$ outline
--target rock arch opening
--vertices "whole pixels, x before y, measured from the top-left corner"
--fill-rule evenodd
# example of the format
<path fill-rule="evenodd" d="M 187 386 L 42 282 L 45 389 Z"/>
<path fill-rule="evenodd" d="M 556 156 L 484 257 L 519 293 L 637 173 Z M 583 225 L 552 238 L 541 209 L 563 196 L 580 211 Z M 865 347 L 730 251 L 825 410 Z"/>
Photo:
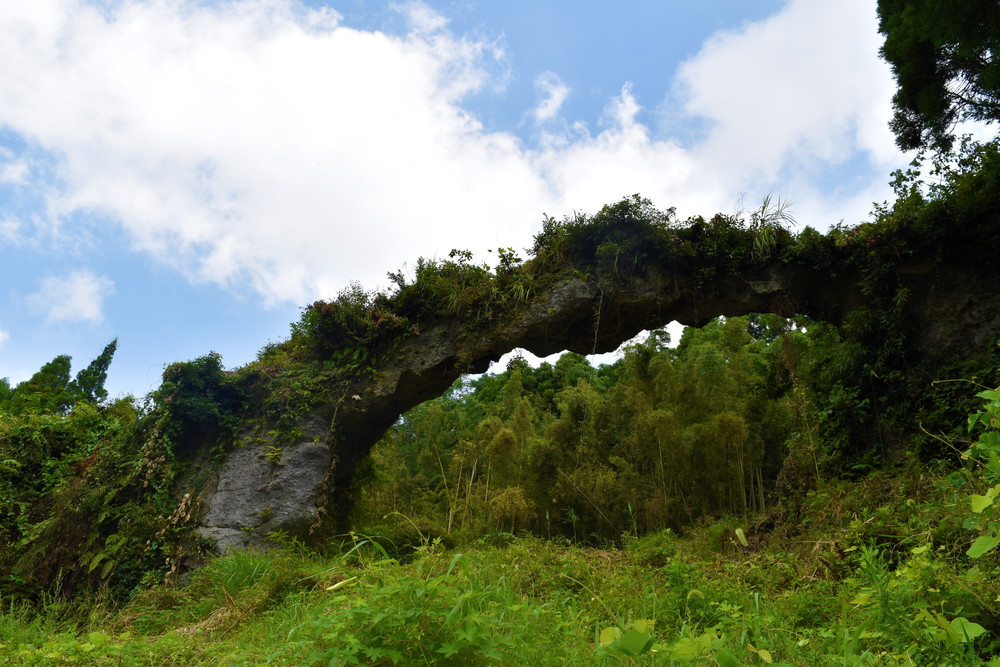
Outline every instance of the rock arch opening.
<path fill-rule="evenodd" d="M 223 550 L 260 544 L 267 533 L 285 532 L 309 541 L 346 528 L 337 510 L 345 505 L 355 469 L 371 448 L 405 411 L 446 391 L 462 373 L 480 373 L 512 348 L 524 348 L 541 357 L 564 350 L 585 354 L 609 352 L 644 329 L 658 329 L 673 321 L 696 328 L 719 316 L 771 313 L 789 317 L 800 315 L 837 324 L 872 297 L 864 281 L 863 258 L 873 242 L 862 239 L 855 244 L 809 240 L 805 248 L 734 261 L 731 251 L 713 245 L 706 255 L 679 255 L 675 246 L 698 233 L 697 225 L 672 237 L 677 243 L 642 249 L 642 261 L 624 273 L 617 264 L 563 265 L 545 274 L 532 293 L 498 317 L 470 328 L 460 312 L 423 320 L 370 367 L 338 385 L 330 400 L 300 418 L 294 441 L 281 445 L 280 457 L 266 455 L 277 446 L 262 432 L 227 455 L 211 484 L 198 490 L 203 500 L 200 533 Z M 944 355 L 982 347 L 1000 324 L 1000 275 L 968 261 L 953 246 L 961 241 L 941 235 L 917 251 L 885 255 L 883 269 L 897 294 L 906 294 L 899 315 L 912 355 Z M 632 247 L 618 236 L 613 248 Z"/>

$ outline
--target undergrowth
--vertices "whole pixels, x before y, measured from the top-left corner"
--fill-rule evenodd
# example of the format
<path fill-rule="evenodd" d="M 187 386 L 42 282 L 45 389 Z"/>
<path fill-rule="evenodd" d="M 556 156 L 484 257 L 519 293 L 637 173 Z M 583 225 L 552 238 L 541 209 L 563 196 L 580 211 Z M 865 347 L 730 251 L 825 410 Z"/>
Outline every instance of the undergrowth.
<path fill-rule="evenodd" d="M 968 499 L 982 475 L 974 465 L 961 473 L 915 467 L 874 475 L 860 484 L 826 481 L 807 497 L 795 519 L 766 528 L 734 519 L 718 519 L 680 535 L 669 530 L 624 540 L 624 547 L 603 549 L 501 533 L 450 549 L 429 538 L 408 555 L 395 557 L 392 547 L 362 535 L 346 536 L 324 557 L 293 544 L 268 553 L 242 552 L 215 559 L 176 584 L 146 588 L 120 609 L 83 601 L 71 610 L 54 599 L 39 612 L 8 605 L 0 613 L 0 665 L 393 665 L 705 664 L 710 665 L 1000 665 L 1000 566 L 995 551 L 971 557 L 977 526 L 955 517 L 973 518 Z"/>

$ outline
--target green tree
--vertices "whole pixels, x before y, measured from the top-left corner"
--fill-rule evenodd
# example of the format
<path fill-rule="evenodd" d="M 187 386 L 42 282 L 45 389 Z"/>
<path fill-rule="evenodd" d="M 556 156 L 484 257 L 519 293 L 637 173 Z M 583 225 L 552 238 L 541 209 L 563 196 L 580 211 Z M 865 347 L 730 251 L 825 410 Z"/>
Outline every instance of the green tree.
<path fill-rule="evenodd" d="M 194 360 L 170 364 L 164 371 L 161 386 L 152 395 L 157 407 L 169 413 L 175 430 L 175 444 L 182 449 L 189 450 L 197 443 L 232 434 L 239 420 L 239 413 L 243 407 L 243 396 L 227 375 L 222 364 L 222 355 L 213 351 Z"/>
<path fill-rule="evenodd" d="M 36 413 L 41 414 L 66 414 L 77 402 L 86 401 L 95 404 L 107 399 L 107 392 L 104 388 L 109 367 L 117 347 L 117 338 L 103 348 L 101 354 L 77 374 L 75 380 L 71 379 L 71 356 L 62 354 L 46 364 L 28 380 L 19 384 L 12 389 L 7 378 L 0 380 L 0 409 L 16 414 Z"/>
<path fill-rule="evenodd" d="M 82 398 L 93 403 L 101 402 L 107 398 L 107 392 L 104 387 L 107 377 L 107 372 L 117 348 L 118 341 L 116 337 L 103 349 L 102 353 L 85 368 L 77 373 L 75 384 Z"/>
<path fill-rule="evenodd" d="M 9 406 L 13 391 L 8 378 L 0 378 L 0 411 L 6 411 Z"/>
<path fill-rule="evenodd" d="M 898 88 L 893 100 L 895 112 L 891 125 L 901 149 L 908 150 L 930 145 L 939 149 L 949 149 L 953 141 L 953 128 L 958 121 L 969 119 L 984 121 L 1000 121 L 1000 61 L 996 58 L 1000 50 L 1000 4 L 990 0 L 879 0 L 880 31 L 886 38 L 880 53 L 892 67 Z"/>
<path fill-rule="evenodd" d="M 28 380 L 17 385 L 10 400 L 11 413 L 18 414 L 30 412 L 41 413 L 65 413 L 74 404 L 77 394 L 70 382 L 71 356 L 61 355 L 46 364 Z"/>

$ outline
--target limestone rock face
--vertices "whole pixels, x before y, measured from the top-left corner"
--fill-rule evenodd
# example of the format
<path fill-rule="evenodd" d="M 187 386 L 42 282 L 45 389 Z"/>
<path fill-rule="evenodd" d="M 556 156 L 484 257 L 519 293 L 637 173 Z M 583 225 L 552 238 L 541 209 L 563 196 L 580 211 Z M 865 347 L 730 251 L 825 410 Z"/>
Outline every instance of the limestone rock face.
<path fill-rule="evenodd" d="M 269 532 L 282 532 L 298 539 L 308 540 L 321 522 L 325 506 L 325 496 L 332 465 L 333 454 L 328 440 L 329 420 L 320 415 L 313 415 L 302 423 L 302 437 L 292 443 L 279 446 L 266 438 L 256 439 L 250 437 L 245 444 L 232 450 L 226 457 L 213 484 L 206 490 L 200 535 L 213 543 L 221 553 L 261 545 Z"/>
<path fill-rule="evenodd" d="M 227 455 L 214 483 L 203 490 L 201 534 L 223 551 L 263 545 L 268 532 L 281 532 L 313 543 L 347 527 L 343 514 L 327 515 L 328 508 L 348 507 L 352 474 L 373 445 L 405 411 L 444 392 L 461 374 L 483 372 L 491 362 L 517 346 L 543 356 L 566 349 L 583 354 L 612 351 L 642 330 L 661 327 L 674 320 L 697 327 L 716 317 L 768 311 L 789 317 L 798 313 L 836 323 L 866 300 L 858 285 L 858 272 L 849 262 L 821 269 L 774 260 L 750 274 L 711 283 L 654 265 L 643 276 L 611 280 L 579 275 L 563 277 L 495 326 L 469 330 L 459 317 L 421 324 L 420 332 L 402 340 L 392 354 L 380 355 L 375 371 L 353 379 L 335 404 L 311 414 L 299 424 L 300 439 L 280 447 L 250 432 L 247 444 Z M 984 276 L 960 260 L 943 261 L 932 256 L 897 268 L 898 286 L 909 294 L 905 322 L 915 357 L 982 346 L 1000 325 L 1000 276 Z"/>

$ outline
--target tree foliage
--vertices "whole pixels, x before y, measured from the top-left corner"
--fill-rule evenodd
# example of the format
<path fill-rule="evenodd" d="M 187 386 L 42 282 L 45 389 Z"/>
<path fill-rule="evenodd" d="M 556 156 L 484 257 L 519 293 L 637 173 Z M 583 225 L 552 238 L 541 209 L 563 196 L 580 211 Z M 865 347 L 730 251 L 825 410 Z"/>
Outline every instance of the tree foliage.
<path fill-rule="evenodd" d="M 75 379 L 71 379 L 71 356 L 62 354 L 47 363 L 29 379 L 12 388 L 6 378 L 0 381 L 0 409 L 16 414 L 33 413 L 64 414 L 78 402 L 100 403 L 108 397 L 104 387 L 107 377 L 107 372 L 117 348 L 117 338 L 104 348 L 101 354 L 77 374 Z"/>
<path fill-rule="evenodd" d="M 97 403 L 106 399 L 108 394 L 104 386 L 107 379 L 107 373 L 117 348 L 118 341 L 116 337 L 104 348 L 99 356 L 77 374 L 75 379 L 76 387 L 81 398 L 93 403 Z"/>
<path fill-rule="evenodd" d="M 224 433 L 231 434 L 235 426 L 242 403 L 240 393 L 229 380 L 223 367 L 221 354 L 211 352 L 192 361 L 172 363 L 164 370 L 162 384 L 153 394 L 154 401 L 169 415 L 174 438 L 183 448 L 191 448 L 197 443 L 218 437 Z"/>
<path fill-rule="evenodd" d="M 11 389 L 7 381 L 0 382 L 0 598 L 32 600 L 44 595 L 69 597 L 78 592 L 102 590 L 113 597 L 127 597 L 141 581 L 170 571 L 190 515 L 190 498 L 178 502 L 172 495 L 176 430 L 168 404 L 154 402 L 148 410 L 129 397 L 108 402 L 104 382 L 117 345 L 116 339 L 107 345 L 99 356 L 71 380 L 71 357 L 62 354 L 43 366 L 33 377 Z"/>
<path fill-rule="evenodd" d="M 5 378 L 0 378 L 0 412 L 9 411 L 9 404 L 13 394 L 13 389 L 10 384 L 9 378 L 3 377 Z"/>
<path fill-rule="evenodd" d="M 13 413 L 65 413 L 79 396 L 71 385 L 71 357 L 67 355 L 60 355 L 45 364 L 28 380 L 17 385 L 10 400 L 10 407 Z"/>
<path fill-rule="evenodd" d="M 373 452 L 371 481 L 362 488 L 362 523 L 394 511 L 417 517 L 440 532 L 527 532 L 585 540 L 615 540 L 628 531 L 644 532 L 689 526 L 704 516 L 721 513 L 749 514 L 761 510 L 773 488 L 794 424 L 789 382 L 775 377 L 789 324 L 778 316 L 722 319 L 701 329 L 688 329 L 677 348 L 666 347 L 661 333 L 629 349 L 620 363 L 595 369 L 581 355 L 564 354 L 556 364 L 533 368 L 516 359 L 501 376 L 483 376 L 411 411 Z"/>
<path fill-rule="evenodd" d="M 893 102 L 895 112 L 891 125 L 901 149 L 908 150 L 928 146 L 948 150 L 952 144 L 955 123 L 963 120 L 998 121 L 1000 117 L 1000 5 L 990 0 L 879 0 L 880 31 L 886 38 L 880 53 L 891 65 L 898 87 Z"/>

